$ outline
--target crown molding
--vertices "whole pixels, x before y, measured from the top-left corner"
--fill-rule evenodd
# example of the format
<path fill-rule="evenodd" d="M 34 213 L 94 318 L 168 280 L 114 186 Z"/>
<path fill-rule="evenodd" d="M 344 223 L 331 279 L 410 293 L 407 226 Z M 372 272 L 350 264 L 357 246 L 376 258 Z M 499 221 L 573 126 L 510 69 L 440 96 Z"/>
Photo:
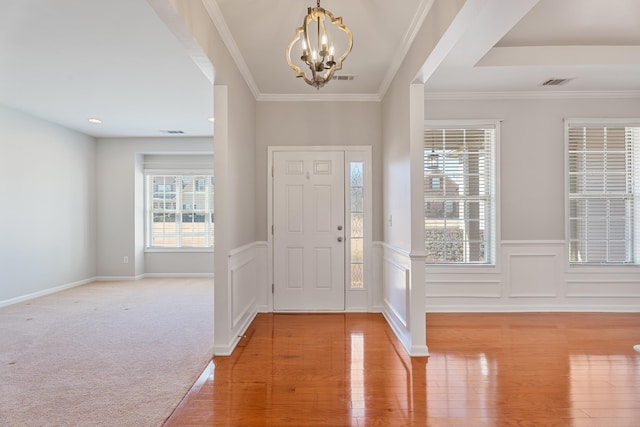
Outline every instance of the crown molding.
<path fill-rule="evenodd" d="M 357 102 L 380 102 L 384 96 L 400 67 L 427 15 L 436 0 L 421 0 L 412 21 L 409 26 L 401 44 L 389 67 L 385 76 L 378 89 L 377 94 L 271 94 L 261 93 L 233 37 L 216 0 L 202 0 L 206 10 L 219 33 L 223 41 L 256 101 L 271 101 L 288 102 L 315 101 L 319 102 L 328 101 Z"/>
<path fill-rule="evenodd" d="M 230 54 L 254 97 L 257 99 L 260 94 L 256 83 L 246 63 L 243 58 L 218 5 L 216 0 L 203 0 L 204 6 L 213 22 Z"/>
<path fill-rule="evenodd" d="M 410 23 L 400 46 L 392 60 L 386 74 L 379 87 L 378 92 L 378 97 L 382 100 L 404 60 L 412 44 L 428 13 L 432 7 L 435 0 L 421 0 L 421 1 L 411 23 Z"/>
<path fill-rule="evenodd" d="M 640 98 L 640 90 L 629 90 L 625 91 L 558 91 L 550 92 L 528 91 L 481 92 L 431 92 L 425 91 L 425 101 L 434 100 L 440 101 L 455 100 L 484 100 L 519 99 L 576 99 L 599 98 L 622 98 L 626 99 L 635 98 Z"/>
<path fill-rule="evenodd" d="M 322 93 L 320 94 L 260 94 L 256 97 L 256 101 L 284 102 L 380 102 L 381 100 L 378 94 L 357 94 L 349 93 L 345 94 L 335 93 L 326 94 Z"/>

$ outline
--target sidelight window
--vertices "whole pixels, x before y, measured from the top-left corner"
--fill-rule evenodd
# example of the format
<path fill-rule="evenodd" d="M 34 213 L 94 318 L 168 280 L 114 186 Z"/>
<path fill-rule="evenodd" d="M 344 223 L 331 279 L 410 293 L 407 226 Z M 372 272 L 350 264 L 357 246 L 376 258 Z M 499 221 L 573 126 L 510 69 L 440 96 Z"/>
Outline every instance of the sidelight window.
<path fill-rule="evenodd" d="M 349 242 L 350 250 L 350 287 L 353 289 L 364 289 L 364 218 L 365 214 L 364 207 L 364 162 L 360 161 L 353 161 L 349 163 L 350 187 L 350 228 L 349 226 L 350 236 Z"/>

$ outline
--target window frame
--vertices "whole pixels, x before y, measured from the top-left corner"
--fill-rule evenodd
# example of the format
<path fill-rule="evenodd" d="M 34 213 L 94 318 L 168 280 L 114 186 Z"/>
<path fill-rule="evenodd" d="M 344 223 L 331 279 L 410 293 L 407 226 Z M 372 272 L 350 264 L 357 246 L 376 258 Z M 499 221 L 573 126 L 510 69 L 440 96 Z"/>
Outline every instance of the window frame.
<path fill-rule="evenodd" d="M 144 182 L 144 220 L 145 224 L 144 247 L 144 252 L 179 252 L 183 253 L 192 252 L 213 252 L 215 247 L 215 241 L 209 246 L 204 247 L 192 246 L 177 246 L 173 247 L 155 246 L 151 246 L 151 228 L 153 224 L 152 216 L 154 215 L 153 204 L 153 190 L 152 177 L 157 176 L 208 176 L 214 179 L 213 170 L 207 169 L 145 169 L 143 178 Z M 176 216 L 193 213 L 193 209 L 183 209 L 179 204 L 181 197 L 176 187 Z M 213 209 L 205 214 L 215 215 L 214 195 L 215 193 L 215 182 L 212 182 L 210 199 Z M 205 224 L 215 227 L 215 219 L 208 221 L 205 220 Z M 197 184 L 194 179 L 194 186 Z"/>
<path fill-rule="evenodd" d="M 581 127 L 597 128 L 602 127 L 609 127 L 640 128 L 640 118 L 613 118 L 609 119 L 591 118 L 564 118 L 564 170 L 565 192 L 564 196 L 565 212 L 565 246 L 566 266 L 573 271 L 591 271 L 595 268 L 605 268 L 609 271 L 617 271 L 624 272 L 640 268 L 640 146 L 633 148 L 631 166 L 636 188 L 631 197 L 634 203 L 633 210 L 631 214 L 633 240 L 631 252 L 632 262 L 571 262 L 571 227 L 570 222 L 571 214 L 570 164 L 569 147 L 570 128 Z"/>
<path fill-rule="evenodd" d="M 492 154 L 491 197 L 493 213 L 490 223 L 491 229 L 489 233 L 488 243 L 493 256 L 490 262 L 481 263 L 477 262 L 447 263 L 437 263 L 425 261 L 425 266 L 432 273 L 437 273 L 440 268 L 444 272 L 453 269 L 462 269 L 466 272 L 491 273 L 499 272 L 501 262 L 500 209 L 500 159 L 501 127 L 502 119 L 475 119 L 459 120 L 424 120 L 423 130 L 452 129 L 480 129 L 485 128 L 494 130 L 494 137 Z M 421 164 L 424 165 L 424 139 L 423 139 Z M 422 202 L 424 205 L 424 191 L 425 185 L 423 180 L 422 189 Z M 421 231 L 424 237 L 424 226 Z"/>

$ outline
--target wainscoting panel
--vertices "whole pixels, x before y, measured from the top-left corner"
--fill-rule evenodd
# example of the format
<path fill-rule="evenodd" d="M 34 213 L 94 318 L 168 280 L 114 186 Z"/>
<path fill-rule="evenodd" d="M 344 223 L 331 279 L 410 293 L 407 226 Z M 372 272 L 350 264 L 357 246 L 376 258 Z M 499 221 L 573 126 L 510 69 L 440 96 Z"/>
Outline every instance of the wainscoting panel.
<path fill-rule="evenodd" d="M 382 288 L 383 314 L 391 327 L 407 349 L 411 348 L 411 341 L 409 320 L 410 312 L 409 313 L 410 270 L 411 260 L 407 251 L 384 244 L 384 250 L 382 256 L 382 275 L 383 279 Z"/>
<path fill-rule="evenodd" d="M 385 281 L 388 285 L 385 289 L 384 301 L 386 306 L 403 326 L 407 328 L 408 302 L 408 291 L 410 284 L 410 271 L 408 267 L 404 266 L 389 258 L 384 257 Z"/>
<path fill-rule="evenodd" d="M 640 311 L 640 266 L 601 266 L 577 267 L 568 265 L 565 241 L 503 241 L 500 246 L 499 263 L 495 266 L 425 267 L 425 311 L 430 312 L 474 312 L 487 311 L 492 312 L 553 311 Z"/>
<path fill-rule="evenodd" d="M 240 322 L 247 317 L 255 307 L 256 303 L 255 294 L 251 288 L 255 286 L 255 258 L 252 251 L 248 251 L 234 258 L 234 263 L 230 262 L 229 269 L 229 275 L 231 302 L 232 326 L 235 330 Z"/>
<path fill-rule="evenodd" d="M 556 264 L 557 258 L 555 254 L 509 254 L 508 270 L 509 272 L 508 280 L 510 297 L 555 297 L 557 287 Z"/>
<path fill-rule="evenodd" d="M 228 270 L 229 302 L 230 311 L 229 311 L 231 330 L 230 336 L 234 337 L 226 354 L 230 354 L 236 346 L 240 336 L 244 333 L 257 313 L 257 300 L 258 290 L 257 271 L 260 264 L 257 255 L 262 253 L 259 243 L 255 242 L 233 250 L 229 253 Z"/>
<path fill-rule="evenodd" d="M 488 280 L 478 279 L 474 280 L 468 279 L 446 279 L 436 280 L 429 277 L 427 271 L 426 290 L 426 298 L 441 298 L 454 297 L 462 295 L 477 298 L 501 298 L 501 284 L 500 280 Z"/>
<path fill-rule="evenodd" d="M 607 279 L 603 278 L 601 279 L 567 280 L 567 289 L 566 293 L 567 297 L 572 298 L 635 298 L 640 299 L 640 278 L 635 280 L 627 280 Z M 640 300 L 635 303 L 640 305 Z"/>

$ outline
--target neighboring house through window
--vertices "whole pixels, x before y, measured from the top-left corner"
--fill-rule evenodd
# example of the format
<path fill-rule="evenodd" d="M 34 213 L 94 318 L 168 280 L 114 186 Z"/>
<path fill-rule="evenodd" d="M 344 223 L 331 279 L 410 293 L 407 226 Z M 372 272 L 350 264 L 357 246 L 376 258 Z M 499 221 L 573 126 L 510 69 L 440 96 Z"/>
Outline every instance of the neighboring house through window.
<path fill-rule="evenodd" d="M 495 228 L 496 208 L 495 185 L 495 159 L 498 123 L 465 123 L 447 124 L 426 122 L 425 126 L 423 158 L 424 182 L 424 223 L 426 264 L 495 264 Z"/>

